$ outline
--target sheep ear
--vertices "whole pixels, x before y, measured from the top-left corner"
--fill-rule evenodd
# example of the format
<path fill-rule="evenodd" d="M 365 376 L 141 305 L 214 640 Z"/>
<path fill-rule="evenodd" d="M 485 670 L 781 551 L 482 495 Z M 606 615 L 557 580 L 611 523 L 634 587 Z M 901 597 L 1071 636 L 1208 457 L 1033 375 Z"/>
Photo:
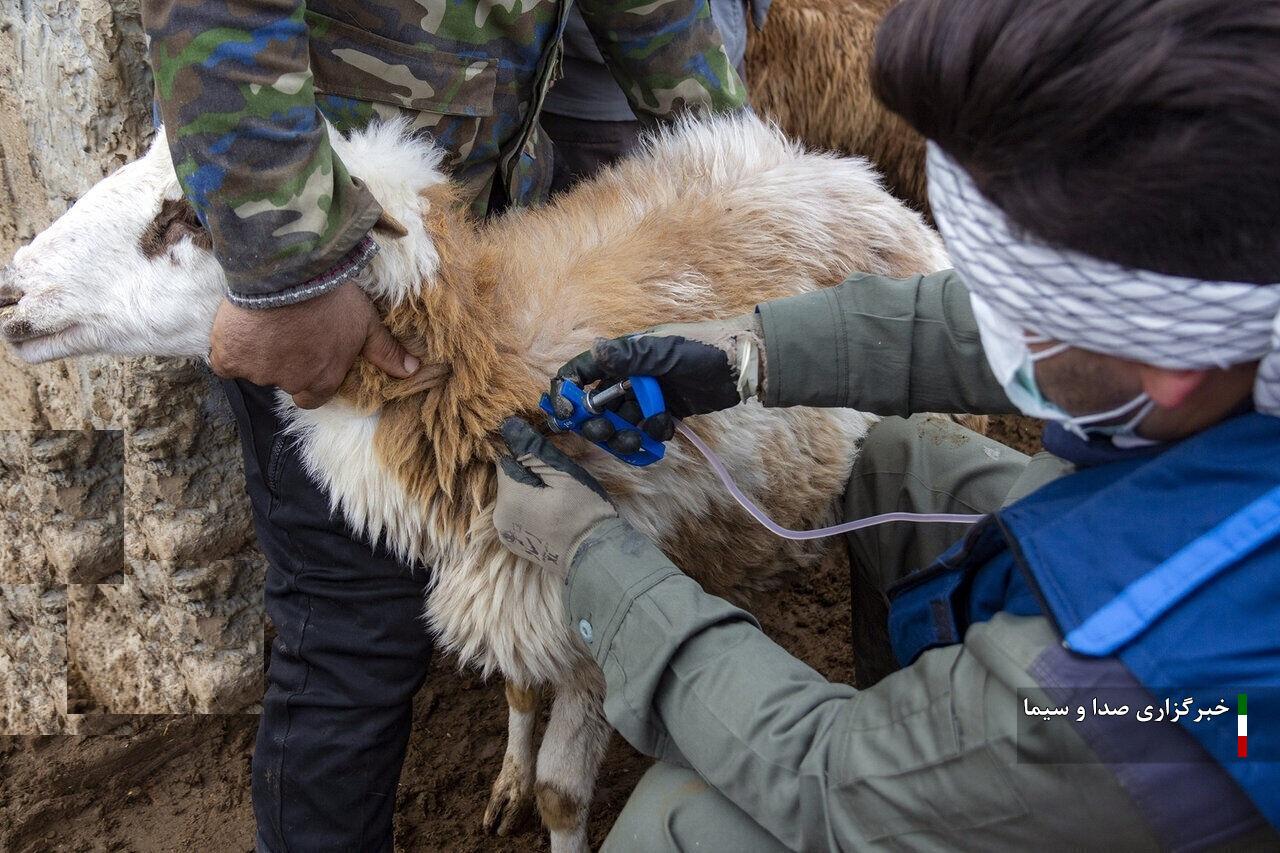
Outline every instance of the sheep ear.
<path fill-rule="evenodd" d="M 408 231 L 403 224 L 384 210 L 383 209 L 373 226 L 373 230 L 393 238 L 398 239 L 408 236 Z"/>

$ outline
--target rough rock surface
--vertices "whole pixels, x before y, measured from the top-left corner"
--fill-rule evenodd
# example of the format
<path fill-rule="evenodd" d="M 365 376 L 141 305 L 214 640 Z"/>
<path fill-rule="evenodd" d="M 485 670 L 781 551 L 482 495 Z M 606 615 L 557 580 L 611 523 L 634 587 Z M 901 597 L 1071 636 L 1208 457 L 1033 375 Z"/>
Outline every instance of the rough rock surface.
<path fill-rule="evenodd" d="M 120 582 L 124 569 L 123 534 L 123 440 L 120 432 L 101 430 L 9 430 L 0 432 L 0 584 L 26 584 L 44 588 L 54 585 Z"/>
<path fill-rule="evenodd" d="M 0 732 L 7 734 L 55 734 L 63 731 L 67 708 L 67 663 L 66 638 L 67 586 L 1 585 L 0 591 L 0 665 Z"/>
<path fill-rule="evenodd" d="M 40 231 L 103 176 L 134 157 L 150 138 L 149 81 L 137 0 L 85 0 L 73 3 L 62 0 L 26 0 L 5 5 L 0 22 L 0 257 L 6 257 Z M 116 426 L 121 369 L 109 359 L 90 359 L 29 369 L 17 368 L 7 352 L 0 354 L 0 428 Z"/>
<path fill-rule="evenodd" d="M 120 714 L 253 711 L 261 694 L 263 561 L 254 546 L 240 469 L 238 440 L 225 401 L 205 369 L 186 361 L 151 359 L 79 359 L 32 367 L 18 363 L 0 346 L 0 431 L 0 475 L 0 732 L 90 731 L 75 711 Z M 135 157 L 151 138 L 150 83 L 137 0 L 25 0 L 0 10 L 0 257 L 6 258 L 51 222 L 101 177 Z M 116 442 L 115 540 L 90 535 L 101 516 L 97 458 L 89 448 Z M 84 448 L 64 437 L 43 464 L 31 460 L 40 441 L 32 429 L 90 437 Z M 114 573 L 80 553 L 91 540 L 117 557 Z M 38 670 L 48 689 L 25 693 Z M 73 578 L 68 565 L 89 566 Z M 91 499 L 77 502 L 77 488 Z"/>

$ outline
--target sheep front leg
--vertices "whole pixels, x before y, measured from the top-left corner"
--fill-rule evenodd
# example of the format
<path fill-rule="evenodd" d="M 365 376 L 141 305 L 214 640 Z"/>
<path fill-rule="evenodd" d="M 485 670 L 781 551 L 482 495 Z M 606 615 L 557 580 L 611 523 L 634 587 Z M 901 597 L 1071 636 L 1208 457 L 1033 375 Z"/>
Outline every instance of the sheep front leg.
<path fill-rule="evenodd" d="M 550 833 L 552 853 L 581 853 L 588 850 L 587 819 L 600 765 L 608 745 L 610 729 L 603 712 L 604 680 L 594 662 L 585 661 L 577 666 L 569 678 L 557 685 L 549 722 L 538 755 L 537 764 L 536 801 L 542 821 Z"/>
<path fill-rule="evenodd" d="M 501 770 L 492 787 L 491 794 L 483 819 L 485 832 L 505 837 L 519 828 L 533 803 L 534 773 L 534 731 L 540 703 L 538 690 L 531 688 L 523 688 L 508 680 L 505 690 L 509 713 L 507 743 Z"/>

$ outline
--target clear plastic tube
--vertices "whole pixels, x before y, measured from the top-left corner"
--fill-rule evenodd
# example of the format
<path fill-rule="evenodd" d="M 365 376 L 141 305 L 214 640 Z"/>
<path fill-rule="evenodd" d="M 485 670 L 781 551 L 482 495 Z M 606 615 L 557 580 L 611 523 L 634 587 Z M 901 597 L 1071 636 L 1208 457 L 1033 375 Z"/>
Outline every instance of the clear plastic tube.
<path fill-rule="evenodd" d="M 980 515 L 960 514 L 925 514 L 905 512 L 886 513 L 814 530 L 802 531 L 792 530 L 779 525 L 770 518 L 748 497 L 739 488 L 718 456 L 690 429 L 676 419 L 676 431 L 690 441 L 706 459 L 732 496 L 757 522 L 780 537 L 791 540 L 812 540 L 842 534 L 889 522 L 904 521 L 923 523 L 952 523 L 973 524 L 985 516 Z"/>

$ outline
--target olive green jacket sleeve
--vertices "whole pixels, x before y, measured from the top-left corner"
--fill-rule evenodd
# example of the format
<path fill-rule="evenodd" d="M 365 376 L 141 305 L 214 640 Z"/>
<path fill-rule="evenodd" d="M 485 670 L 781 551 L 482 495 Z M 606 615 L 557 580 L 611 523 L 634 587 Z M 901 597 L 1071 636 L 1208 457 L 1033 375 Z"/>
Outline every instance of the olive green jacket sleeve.
<path fill-rule="evenodd" d="M 803 405 L 852 408 L 885 416 L 908 416 L 919 412 L 1003 414 L 1014 410 L 987 364 L 965 286 L 953 270 L 905 279 L 855 274 L 839 286 L 763 304 L 757 308 L 763 330 L 765 358 L 762 403 L 771 406 Z"/>
<path fill-rule="evenodd" d="M 964 644 L 928 651 L 917 662 L 863 691 L 828 681 L 767 638 L 749 614 L 704 591 L 626 523 L 614 520 L 598 524 L 578 550 L 567 583 L 566 618 L 587 642 L 607 681 L 606 717 L 630 743 L 651 756 L 689 766 L 786 845 L 799 850 L 863 849 L 875 846 L 918 849 L 970 849 L 980 836 L 982 848 L 1023 849 L 1067 839 L 1087 847 L 1092 839 L 1118 849 L 1153 849 L 1153 840 L 1131 802 L 1107 768 L 1096 762 L 1071 727 L 1044 727 L 1031 734 L 1018 731 L 1019 689 L 1035 684 L 1026 669 L 1058 637 L 1045 618 L 1001 615 L 969 629 Z"/>

